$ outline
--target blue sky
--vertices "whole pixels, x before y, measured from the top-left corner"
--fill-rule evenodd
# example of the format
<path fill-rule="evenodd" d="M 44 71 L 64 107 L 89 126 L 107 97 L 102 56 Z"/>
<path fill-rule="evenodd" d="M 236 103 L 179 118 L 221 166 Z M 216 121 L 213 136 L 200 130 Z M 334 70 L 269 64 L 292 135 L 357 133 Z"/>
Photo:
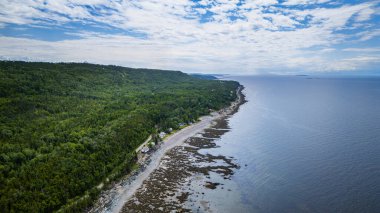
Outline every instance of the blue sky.
<path fill-rule="evenodd" d="M 304 73 L 371 74 L 380 74 L 380 0 L 374 0 L 254 0 L 109 0 L 0 0 L 0 60 L 19 60 L 61 62 L 88 62 L 100 64 L 112 64 L 133 67 L 140 67 L 181 70 L 187 72 L 245 74 L 300 74 Z"/>

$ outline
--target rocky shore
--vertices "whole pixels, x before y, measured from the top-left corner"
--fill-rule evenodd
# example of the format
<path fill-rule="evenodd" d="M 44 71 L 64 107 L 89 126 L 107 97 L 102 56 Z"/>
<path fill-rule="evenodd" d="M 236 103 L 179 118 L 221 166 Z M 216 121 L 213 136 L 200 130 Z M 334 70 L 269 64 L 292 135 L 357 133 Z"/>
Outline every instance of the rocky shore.
<path fill-rule="evenodd" d="M 195 180 L 200 175 L 210 178 L 210 174 L 217 174 L 228 180 L 233 174 L 235 169 L 239 168 L 232 158 L 224 156 L 213 156 L 209 154 L 203 154 L 202 150 L 215 148 L 219 145 L 214 141 L 229 130 L 228 123 L 228 118 L 236 112 L 241 104 L 245 103 L 245 98 L 242 92 L 243 88 L 241 85 L 237 91 L 238 98 L 229 107 L 201 118 L 201 121 L 186 128 L 170 136 L 161 144 L 145 156 L 145 160 L 139 163 L 139 168 L 116 183 L 112 184 L 110 188 L 101 193 L 100 198 L 89 212 L 167 212 L 171 211 L 184 212 L 197 211 L 203 209 L 202 211 L 211 211 L 208 206 L 206 201 L 197 203 L 191 201 L 202 196 L 199 192 L 192 190 L 192 184 L 196 183 L 207 189 L 212 190 L 218 187 L 223 188 L 223 183 L 216 183 L 207 181 L 201 184 Z"/>

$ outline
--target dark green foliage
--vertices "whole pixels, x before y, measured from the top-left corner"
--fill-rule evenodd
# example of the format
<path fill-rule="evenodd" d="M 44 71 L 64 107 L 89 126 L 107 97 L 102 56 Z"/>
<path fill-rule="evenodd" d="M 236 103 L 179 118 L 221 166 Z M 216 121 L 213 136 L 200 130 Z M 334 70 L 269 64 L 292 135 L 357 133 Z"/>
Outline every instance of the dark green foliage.
<path fill-rule="evenodd" d="M 134 149 L 152 133 L 178 127 L 178 123 L 194 121 L 201 115 L 208 114 L 210 109 L 219 109 L 227 105 L 236 98 L 235 91 L 239 83 L 233 82 L 204 80 L 192 77 L 180 72 L 126 68 L 122 67 L 72 63 L 43 63 L 7 62 L 1 61 L 0 66 L 0 207 L 2 212 L 50 212 L 76 201 L 77 205 L 68 206 L 69 211 L 75 212 L 89 205 L 98 193 L 94 188 L 112 174 L 111 178 L 115 178 L 130 171 L 135 161 Z"/>

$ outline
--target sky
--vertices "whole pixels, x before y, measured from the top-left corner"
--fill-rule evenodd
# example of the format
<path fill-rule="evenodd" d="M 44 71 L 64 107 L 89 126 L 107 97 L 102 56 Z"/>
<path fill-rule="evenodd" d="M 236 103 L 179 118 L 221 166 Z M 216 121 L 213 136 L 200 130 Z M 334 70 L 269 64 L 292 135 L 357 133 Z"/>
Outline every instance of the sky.
<path fill-rule="evenodd" d="M 86 62 L 100 64 L 109 64 L 133 67 L 178 70 L 194 73 L 243 74 L 286 74 L 325 73 L 380 74 L 380 0 L 156 0 L 0 0 L 0 60 L 15 60 L 61 62 Z"/>

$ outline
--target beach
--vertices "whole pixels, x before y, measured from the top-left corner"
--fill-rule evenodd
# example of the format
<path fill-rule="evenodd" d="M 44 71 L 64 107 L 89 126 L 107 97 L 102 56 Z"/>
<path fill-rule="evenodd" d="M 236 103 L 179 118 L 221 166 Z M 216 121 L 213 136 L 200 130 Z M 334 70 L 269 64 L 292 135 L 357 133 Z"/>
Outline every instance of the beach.
<path fill-rule="evenodd" d="M 232 102 L 230 106 L 217 112 L 212 112 L 210 115 L 201 117 L 198 122 L 184 128 L 176 132 L 164 139 L 164 140 L 155 151 L 146 156 L 146 160 L 142 162 L 139 169 L 128 175 L 120 181 L 114 184 L 112 188 L 104 191 L 95 205 L 89 212 L 119 212 L 142 208 L 141 211 L 144 211 L 144 205 L 137 205 L 142 202 L 136 202 L 136 195 L 141 195 L 141 191 L 146 191 L 147 185 L 159 185 L 164 186 L 163 182 L 169 178 L 174 177 L 173 181 L 167 181 L 169 189 L 179 189 L 179 183 L 183 182 L 183 178 L 187 178 L 190 174 L 183 176 L 175 172 L 185 168 L 190 169 L 188 160 L 191 160 L 187 155 L 179 156 L 181 152 L 177 150 L 185 147 L 189 147 L 188 142 L 194 147 L 201 146 L 212 147 L 213 138 L 216 138 L 228 131 L 227 125 L 225 119 L 229 116 L 236 112 L 240 104 L 244 103 L 244 97 L 241 92 L 244 87 L 240 86 L 237 91 L 238 97 L 236 101 Z M 176 196 L 180 204 L 184 203 L 189 194 L 189 192 Z M 230 159 L 219 157 L 226 162 L 232 168 L 227 168 L 228 170 L 239 167 L 233 164 Z M 168 172 L 166 175 L 157 178 L 157 174 L 162 170 L 169 170 L 174 168 L 174 172 Z M 156 203 L 159 211 L 168 210 L 163 203 Z M 163 193 L 168 194 L 166 189 L 159 189 L 160 192 L 152 194 L 153 197 Z M 171 209 L 185 209 L 178 205 L 172 205 Z M 171 163 L 169 159 L 173 161 L 178 165 L 167 166 Z M 233 171 L 225 171 L 226 176 L 230 175 Z M 201 133 L 205 134 L 201 137 L 194 137 Z M 215 187 L 213 183 L 209 183 L 208 187 Z M 144 195 L 144 199 L 150 199 L 150 196 Z M 198 170 L 196 173 L 207 172 Z M 179 162 L 183 164 L 179 167 Z"/>

